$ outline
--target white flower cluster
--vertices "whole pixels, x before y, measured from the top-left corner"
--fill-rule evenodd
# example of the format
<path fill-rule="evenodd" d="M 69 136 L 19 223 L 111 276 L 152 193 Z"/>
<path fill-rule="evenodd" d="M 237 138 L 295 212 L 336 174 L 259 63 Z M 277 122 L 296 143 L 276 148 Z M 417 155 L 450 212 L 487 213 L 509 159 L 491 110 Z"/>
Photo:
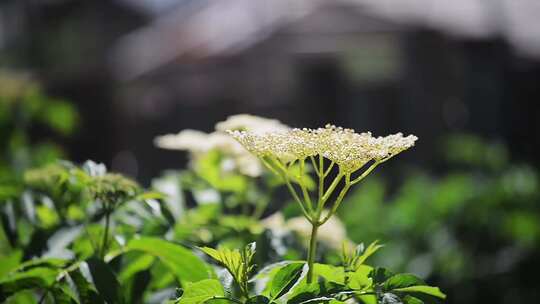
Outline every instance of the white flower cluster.
<path fill-rule="evenodd" d="M 215 125 L 216 131 L 223 132 L 227 132 L 228 130 L 247 131 L 258 133 L 279 132 L 284 131 L 288 131 L 290 128 L 282 123 L 278 120 L 265 118 L 248 114 L 239 114 L 228 117 L 225 121 L 219 122 Z"/>
<path fill-rule="evenodd" d="M 400 133 L 395 134 L 384 137 L 373 137 L 370 132 L 357 133 L 352 129 L 346 129 L 332 125 L 327 125 L 323 128 L 313 129 L 294 129 L 283 131 L 260 133 L 234 130 L 228 132 L 250 152 L 259 157 L 275 157 L 286 163 L 298 159 L 304 159 L 311 156 L 320 155 L 336 163 L 344 173 L 352 173 L 371 161 L 383 161 L 413 146 L 417 138 L 414 134 L 405 137 Z"/>
<path fill-rule="evenodd" d="M 284 132 L 290 128 L 276 120 L 264 118 L 246 114 L 240 114 L 228 117 L 225 121 L 217 123 L 215 127 L 216 131 L 211 133 L 207 133 L 195 130 L 187 129 L 182 131 L 177 134 L 169 134 L 156 137 L 154 141 L 156 146 L 165 149 L 187 151 L 190 153 L 190 157 L 194 160 L 213 150 L 223 153 L 227 160 L 223 166 L 228 170 L 237 170 L 242 174 L 253 177 L 261 176 L 262 170 L 262 166 L 260 162 L 256 157 L 249 153 L 235 140 L 225 133 L 226 130 L 243 130 L 259 134 L 267 132 Z"/>

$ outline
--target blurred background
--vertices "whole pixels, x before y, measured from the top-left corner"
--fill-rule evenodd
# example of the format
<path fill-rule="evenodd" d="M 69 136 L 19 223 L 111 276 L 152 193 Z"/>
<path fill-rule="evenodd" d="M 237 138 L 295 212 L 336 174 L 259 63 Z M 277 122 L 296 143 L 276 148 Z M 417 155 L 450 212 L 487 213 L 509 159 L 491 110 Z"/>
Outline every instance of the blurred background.
<path fill-rule="evenodd" d="M 449 293 L 448 303 L 539 303 L 537 272 L 540 267 L 540 217 L 538 168 L 540 87 L 540 3 L 536 0 L 436 0 L 294 0 L 107 0 L 3 0 L 0 5 L 0 179 L 7 180 L 11 173 L 60 157 L 80 162 L 91 158 L 147 184 L 164 169 L 185 167 L 187 158 L 183 153 L 158 149 L 152 144 L 155 136 L 188 128 L 211 132 L 216 122 L 236 113 L 249 113 L 278 119 L 291 126 L 318 127 L 328 122 L 380 135 L 401 131 L 419 136 L 418 146 L 373 176 L 342 208 L 342 219 L 352 240 L 368 242 L 378 238 L 389 246 L 376 261 L 394 269 L 418 273 Z"/>

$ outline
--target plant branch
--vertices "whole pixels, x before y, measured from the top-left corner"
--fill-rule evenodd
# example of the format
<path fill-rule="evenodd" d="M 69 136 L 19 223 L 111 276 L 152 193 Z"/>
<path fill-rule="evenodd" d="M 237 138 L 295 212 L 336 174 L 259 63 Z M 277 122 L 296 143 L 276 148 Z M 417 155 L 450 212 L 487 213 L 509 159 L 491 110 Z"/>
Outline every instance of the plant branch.
<path fill-rule="evenodd" d="M 324 172 L 323 176 L 326 177 L 331 171 L 335 164 L 335 163 L 336 162 L 332 161 L 326 171 Z M 323 157 L 321 156 L 320 156 L 321 158 Z"/>
<path fill-rule="evenodd" d="M 105 256 L 106 250 L 108 243 L 108 237 L 110 226 L 110 216 L 111 212 L 110 207 L 104 207 L 105 211 L 105 226 L 102 243 L 100 250 L 100 258 L 103 260 Z"/>
<path fill-rule="evenodd" d="M 336 177 L 332 183 L 324 194 L 321 201 L 321 205 L 324 206 L 324 205 L 335 189 L 341 180 L 341 179 L 344 175 L 344 174 L 340 172 Z"/>
<path fill-rule="evenodd" d="M 300 173 L 298 178 L 299 184 L 303 194 L 304 200 L 308 208 L 307 208 L 310 213 L 314 212 L 313 211 L 313 207 L 310 195 L 304 183 L 304 181 L 303 176 L 304 178 L 305 160 L 303 159 L 301 160 L 300 161 Z"/>
<path fill-rule="evenodd" d="M 387 160 L 383 160 L 381 161 L 377 161 L 374 163 L 365 171 L 357 178 L 352 181 L 351 184 L 353 185 L 361 181 L 362 180 L 378 166 L 378 165 Z"/>
<path fill-rule="evenodd" d="M 315 171 L 318 176 L 322 175 L 322 167 L 319 163 L 319 166 L 317 166 L 315 159 L 313 156 L 309 156 L 312 163 Z"/>
<path fill-rule="evenodd" d="M 308 255 L 307 260 L 308 258 L 308 263 L 307 284 L 311 284 L 313 280 L 314 266 L 317 244 L 317 234 L 319 225 L 315 222 L 316 223 L 312 223 L 312 229 L 310 239 Z"/>
<path fill-rule="evenodd" d="M 335 214 L 338 208 L 343 200 L 344 197 L 350 188 L 352 184 L 350 180 L 350 174 L 345 175 L 345 185 L 339 194 L 338 197 L 334 203 L 331 210 L 320 223 L 320 225 L 321 225 L 327 222 L 333 214 Z"/>

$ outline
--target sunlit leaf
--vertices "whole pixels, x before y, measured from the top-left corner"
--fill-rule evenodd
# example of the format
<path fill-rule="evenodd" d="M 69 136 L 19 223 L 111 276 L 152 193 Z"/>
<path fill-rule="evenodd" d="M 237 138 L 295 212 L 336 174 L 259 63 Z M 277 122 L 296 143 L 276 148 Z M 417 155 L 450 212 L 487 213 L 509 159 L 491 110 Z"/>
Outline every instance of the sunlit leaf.
<path fill-rule="evenodd" d="M 215 277 L 213 270 L 191 251 L 181 246 L 158 238 L 144 237 L 145 238 L 134 239 L 129 242 L 124 250 L 128 251 L 133 250 L 141 251 L 158 258 L 170 269 L 181 282 L 194 282 Z"/>
<path fill-rule="evenodd" d="M 204 304 L 209 300 L 215 297 L 224 297 L 224 292 L 223 288 L 218 280 L 212 279 L 206 279 L 198 282 L 192 283 L 187 283 L 186 287 L 183 289 L 183 293 L 180 299 L 175 303 L 182 304 Z M 226 303 L 228 302 L 215 300 L 211 303 Z"/>

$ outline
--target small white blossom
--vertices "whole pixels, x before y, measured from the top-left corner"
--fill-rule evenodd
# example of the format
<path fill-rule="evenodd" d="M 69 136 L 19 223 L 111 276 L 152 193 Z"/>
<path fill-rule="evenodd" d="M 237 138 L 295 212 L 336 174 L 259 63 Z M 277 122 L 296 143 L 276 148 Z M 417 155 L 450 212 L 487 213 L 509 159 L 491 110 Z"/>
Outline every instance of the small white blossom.
<path fill-rule="evenodd" d="M 209 134 L 195 130 L 187 129 L 182 131 L 177 134 L 169 134 L 156 137 L 154 141 L 155 145 L 160 148 L 174 150 L 183 150 L 188 151 L 194 153 L 200 152 L 204 152 L 209 151 L 210 147 L 207 140 Z"/>
<path fill-rule="evenodd" d="M 262 174 L 262 166 L 260 161 L 255 156 L 244 149 L 240 143 L 224 132 L 226 129 L 245 130 L 256 133 L 282 131 L 289 130 L 289 127 L 281 123 L 277 120 L 264 118 L 245 114 L 231 116 L 226 120 L 217 124 L 215 132 L 209 133 L 188 129 L 182 131 L 177 134 L 169 134 L 156 137 L 154 141 L 156 146 L 165 149 L 185 151 L 189 151 L 191 159 L 195 160 L 212 150 L 217 150 L 225 155 L 227 162 L 221 165 L 225 171 L 237 170 L 246 176 L 257 177 Z"/>
<path fill-rule="evenodd" d="M 224 121 L 217 123 L 215 127 L 216 131 L 225 132 L 228 130 L 248 131 L 256 133 L 263 133 L 281 131 L 285 131 L 289 129 L 289 127 L 283 124 L 278 120 L 265 118 L 248 114 L 239 114 L 230 116 Z"/>

